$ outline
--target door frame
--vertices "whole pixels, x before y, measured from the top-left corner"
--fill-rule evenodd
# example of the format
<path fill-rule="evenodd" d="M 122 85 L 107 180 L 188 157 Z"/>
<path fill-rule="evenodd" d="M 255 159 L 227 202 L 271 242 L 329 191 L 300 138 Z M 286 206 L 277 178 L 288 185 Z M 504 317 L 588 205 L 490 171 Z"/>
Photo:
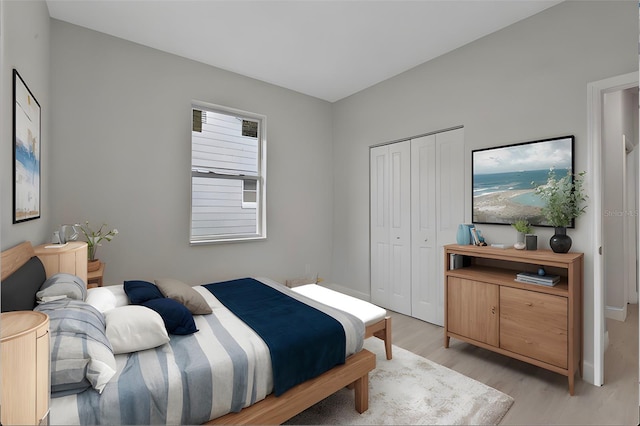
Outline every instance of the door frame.
<path fill-rule="evenodd" d="M 627 89 L 638 85 L 638 72 L 630 73 L 588 83 L 587 88 L 587 115 L 588 164 L 591 170 L 592 182 L 592 192 L 589 197 L 592 201 L 593 211 L 592 217 L 591 252 L 593 260 L 593 327 L 594 333 L 593 352 L 594 356 L 592 373 L 584 369 L 585 379 L 598 386 L 604 384 L 604 352 L 606 348 L 604 309 L 605 311 L 602 247 L 602 162 L 601 158 L 602 144 L 603 99 L 605 93 Z"/>

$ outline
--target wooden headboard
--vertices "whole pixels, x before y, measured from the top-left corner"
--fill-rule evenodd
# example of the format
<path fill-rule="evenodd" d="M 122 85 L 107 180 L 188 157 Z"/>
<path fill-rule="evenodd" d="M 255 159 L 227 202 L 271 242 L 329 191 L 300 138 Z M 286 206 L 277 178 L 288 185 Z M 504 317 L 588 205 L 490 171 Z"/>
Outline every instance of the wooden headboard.
<path fill-rule="evenodd" d="M 35 251 L 30 242 L 27 241 L 2 252 L 0 260 L 0 278 L 2 282 L 0 286 L 1 297 L 0 300 L 0 311 L 5 312 L 20 310 L 32 310 L 36 305 L 36 294 L 42 285 L 46 280 L 46 272 L 44 266 L 37 256 L 34 255 Z"/>
<path fill-rule="evenodd" d="M 0 262 L 0 280 L 3 280 L 14 272 L 28 261 L 28 260 L 35 255 L 31 242 L 27 241 L 1 252 Z"/>

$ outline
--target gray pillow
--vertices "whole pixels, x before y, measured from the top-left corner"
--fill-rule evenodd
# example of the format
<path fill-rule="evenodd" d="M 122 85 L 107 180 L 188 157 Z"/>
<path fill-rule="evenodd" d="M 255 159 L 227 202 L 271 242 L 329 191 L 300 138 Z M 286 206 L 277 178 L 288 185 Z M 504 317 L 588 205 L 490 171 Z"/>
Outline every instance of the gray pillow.
<path fill-rule="evenodd" d="M 81 392 L 91 386 L 101 394 L 104 388 L 116 372 L 116 363 L 111 344 L 106 335 L 106 325 L 103 315 L 90 305 L 80 301 L 69 299 L 63 299 L 40 304 L 35 310 L 46 313 L 50 320 L 51 376 L 51 390 L 55 397 Z"/>
<path fill-rule="evenodd" d="M 187 284 L 177 280 L 169 278 L 155 280 L 156 285 L 164 296 L 173 299 L 182 304 L 193 314 L 211 314 L 212 310 L 202 295 Z"/>
<path fill-rule="evenodd" d="M 44 302 L 63 298 L 67 298 L 82 301 L 86 300 L 87 293 L 86 286 L 82 279 L 74 275 L 66 273 L 59 273 L 53 275 L 44 282 L 36 294 L 36 297 L 39 302 Z"/>

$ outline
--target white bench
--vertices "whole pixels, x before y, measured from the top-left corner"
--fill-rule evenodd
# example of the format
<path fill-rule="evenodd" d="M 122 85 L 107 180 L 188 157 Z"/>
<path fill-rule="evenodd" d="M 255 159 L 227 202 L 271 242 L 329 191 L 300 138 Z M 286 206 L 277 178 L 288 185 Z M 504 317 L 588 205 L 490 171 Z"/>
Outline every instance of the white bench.
<path fill-rule="evenodd" d="M 388 360 L 392 359 L 391 317 L 387 316 L 386 310 L 382 308 L 365 301 L 330 289 L 316 284 L 308 284 L 294 287 L 293 286 L 292 290 L 309 298 L 349 313 L 362 320 L 365 325 L 365 338 L 374 336 L 379 338 L 384 341 L 386 356 Z"/>

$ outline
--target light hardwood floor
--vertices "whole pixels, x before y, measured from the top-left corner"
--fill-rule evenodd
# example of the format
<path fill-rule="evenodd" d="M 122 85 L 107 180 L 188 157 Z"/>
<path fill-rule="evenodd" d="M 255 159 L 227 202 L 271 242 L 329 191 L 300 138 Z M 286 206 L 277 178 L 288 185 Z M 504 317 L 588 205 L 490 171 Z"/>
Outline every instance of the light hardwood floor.
<path fill-rule="evenodd" d="M 624 323 L 613 320 L 607 320 L 610 344 L 605 354 L 605 386 L 597 387 L 583 381 L 576 375 L 575 396 L 569 396 L 566 377 L 457 340 L 452 338 L 450 348 L 446 350 L 443 345 L 443 328 L 406 316 L 392 312 L 393 322 L 393 344 L 420 355 L 488 385 L 513 397 L 515 402 L 500 424 L 507 425 L 560 424 L 637 425 L 639 412 L 638 393 L 638 305 L 629 305 L 629 315 Z"/>

